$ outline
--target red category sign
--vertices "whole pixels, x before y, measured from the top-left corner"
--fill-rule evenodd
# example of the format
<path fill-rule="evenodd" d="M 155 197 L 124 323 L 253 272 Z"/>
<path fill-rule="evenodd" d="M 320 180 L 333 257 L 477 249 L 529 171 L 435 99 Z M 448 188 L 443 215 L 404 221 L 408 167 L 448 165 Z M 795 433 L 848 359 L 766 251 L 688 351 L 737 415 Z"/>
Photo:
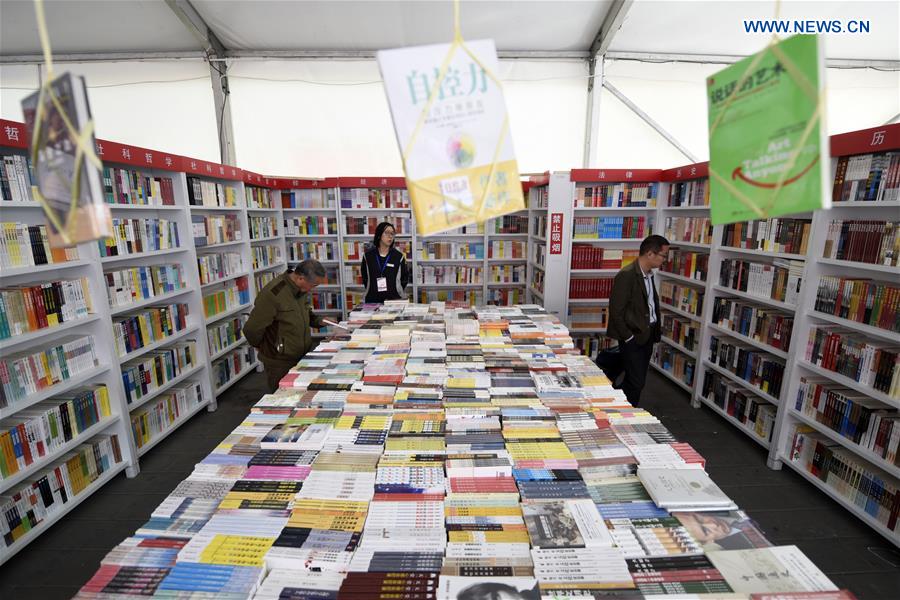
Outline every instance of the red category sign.
<path fill-rule="evenodd" d="M 242 170 L 236 167 L 226 165 L 222 165 L 188 157 L 183 157 L 181 170 L 189 174 L 238 181 L 243 180 L 243 174 Z"/>
<path fill-rule="evenodd" d="M 662 169 L 572 169 L 570 175 L 570 180 L 574 182 L 608 182 L 612 183 L 631 182 L 655 182 L 661 180 L 662 173 Z"/>
<path fill-rule="evenodd" d="M 338 183 L 339 187 L 346 188 L 406 188 L 406 180 L 402 177 L 338 177 Z"/>
<path fill-rule="evenodd" d="M 107 163 L 116 163 L 143 168 L 176 171 L 181 170 L 181 163 L 183 157 L 176 155 L 100 139 L 96 139 L 96 146 L 97 157 Z"/>
<path fill-rule="evenodd" d="M 307 189 L 330 188 L 338 187 L 338 178 L 332 177 L 333 178 L 315 179 L 283 178 L 277 178 L 277 187 L 280 189 Z"/>
<path fill-rule="evenodd" d="M 833 157 L 879 152 L 900 149 L 900 123 L 831 136 L 830 150 Z"/>
<path fill-rule="evenodd" d="M 16 122 L 0 119 L 0 146 L 20 148 L 28 148 L 27 132 L 24 124 Z"/>
<path fill-rule="evenodd" d="M 562 213 L 552 213 L 550 221 L 549 254 L 562 254 L 563 226 L 563 220 L 564 218 Z"/>
<path fill-rule="evenodd" d="M 699 178 L 708 177 L 709 173 L 709 161 L 705 162 L 687 165 L 663 171 L 661 180 L 667 182 L 687 180 Z"/>
<path fill-rule="evenodd" d="M 259 187 L 275 188 L 278 187 L 278 178 L 266 176 L 244 170 L 242 169 L 243 181 L 247 184 Z"/>

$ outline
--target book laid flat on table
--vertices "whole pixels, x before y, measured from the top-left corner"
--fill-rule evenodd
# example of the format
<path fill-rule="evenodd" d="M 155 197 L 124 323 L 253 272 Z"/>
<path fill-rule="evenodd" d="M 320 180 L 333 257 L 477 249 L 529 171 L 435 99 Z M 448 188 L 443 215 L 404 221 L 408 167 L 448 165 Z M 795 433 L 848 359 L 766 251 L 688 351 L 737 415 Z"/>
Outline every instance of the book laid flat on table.
<path fill-rule="evenodd" d="M 696 468 L 674 469 L 657 469 L 640 467 L 638 471 L 638 477 L 655 503 L 662 508 L 684 511 L 713 510 L 736 510 L 737 506 L 711 479 L 705 471 Z"/>
<path fill-rule="evenodd" d="M 795 546 L 775 546 L 775 547 L 740 550 L 726 550 L 709 552 L 707 556 L 736 592 L 746 593 L 835 591 L 839 589 Z"/>

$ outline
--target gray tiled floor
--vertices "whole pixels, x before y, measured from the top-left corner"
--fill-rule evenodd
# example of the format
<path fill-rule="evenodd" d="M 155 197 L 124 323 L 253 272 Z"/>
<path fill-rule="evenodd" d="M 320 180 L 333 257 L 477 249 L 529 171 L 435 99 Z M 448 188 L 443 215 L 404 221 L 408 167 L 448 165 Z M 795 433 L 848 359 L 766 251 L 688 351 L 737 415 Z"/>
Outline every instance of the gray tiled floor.
<path fill-rule="evenodd" d="M 690 409 L 685 392 L 651 371 L 643 405 L 660 418 L 678 438 L 693 445 L 707 460 L 707 469 L 718 484 L 757 521 L 773 544 L 796 544 L 840 586 L 849 588 L 862 600 L 897 600 L 900 596 L 900 551 L 790 470 L 773 471 L 765 467 L 765 451 L 710 410 Z M 71 597 L 98 567 L 103 556 L 119 542 L 133 533 L 176 485 L 191 472 L 193 465 L 215 447 L 243 418 L 262 393 L 265 382 L 262 374 L 252 374 L 224 395 L 215 413 L 200 413 L 144 458 L 140 475 L 131 481 L 121 474 L 0 569 L 0 599 L 50 600 Z"/>

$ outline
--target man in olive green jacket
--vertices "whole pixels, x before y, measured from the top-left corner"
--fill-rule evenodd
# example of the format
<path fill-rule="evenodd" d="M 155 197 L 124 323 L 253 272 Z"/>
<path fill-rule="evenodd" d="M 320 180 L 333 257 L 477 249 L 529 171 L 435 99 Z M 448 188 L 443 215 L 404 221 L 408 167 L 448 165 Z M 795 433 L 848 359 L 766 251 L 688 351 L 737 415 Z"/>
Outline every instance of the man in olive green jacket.
<path fill-rule="evenodd" d="M 269 391 L 276 392 L 280 380 L 314 345 L 309 327 L 324 327 L 321 318 L 313 313 L 309 292 L 325 279 L 326 273 L 323 266 L 317 260 L 307 259 L 291 270 L 269 282 L 258 294 L 249 318 L 242 328 L 244 336 L 258 351 L 266 373 Z"/>

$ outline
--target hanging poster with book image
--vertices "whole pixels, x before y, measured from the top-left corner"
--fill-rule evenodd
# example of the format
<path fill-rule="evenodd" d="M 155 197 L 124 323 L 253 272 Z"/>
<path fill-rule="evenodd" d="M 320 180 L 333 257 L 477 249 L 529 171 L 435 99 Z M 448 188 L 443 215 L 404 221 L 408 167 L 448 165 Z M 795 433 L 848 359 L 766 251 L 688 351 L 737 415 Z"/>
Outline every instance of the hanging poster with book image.
<path fill-rule="evenodd" d="M 53 247 L 66 247 L 89 241 L 112 236 L 112 221 L 109 206 L 104 202 L 101 171 L 102 165 L 94 152 L 95 139 L 84 79 L 65 72 L 22 101 L 23 112 L 31 144 L 31 158 L 34 174 L 33 196 L 42 204 L 47 219 L 49 243 Z"/>
<path fill-rule="evenodd" d="M 493 39 L 465 42 L 459 39 L 452 44 L 440 44 L 379 51 L 377 57 L 392 115 L 419 234 L 429 235 L 525 209 L 524 201 L 502 88 L 496 74 L 499 66 Z"/>
<path fill-rule="evenodd" d="M 830 207 L 831 198 L 828 193 L 829 159 L 824 118 L 824 54 L 819 36 L 798 35 L 769 45 L 763 50 L 716 73 L 707 79 L 709 133 L 710 217 L 715 225 L 794 214 Z"/>

